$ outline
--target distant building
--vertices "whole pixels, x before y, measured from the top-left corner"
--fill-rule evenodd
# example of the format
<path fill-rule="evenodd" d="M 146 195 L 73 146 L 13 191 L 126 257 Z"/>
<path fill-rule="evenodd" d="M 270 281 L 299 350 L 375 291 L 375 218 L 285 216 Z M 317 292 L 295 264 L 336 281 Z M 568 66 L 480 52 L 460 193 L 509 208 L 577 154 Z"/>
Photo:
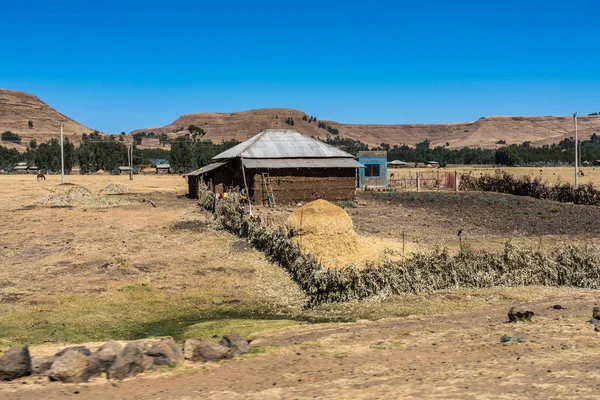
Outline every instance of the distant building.
<path fill-rule="evenodd" d="M 29 168 L 26 162 L 20 162 L 14 167 L 13 171 L 16 173 L 27 173 Z"/>
<path fill-rule="evenodd" d="M 158 174 L 170 174 L 171 172 L 171 168 L 169 163 L 165 163 L 163 164 L 156 164 L 155 166 L 157 175 Z"/>
<path fill-rule="evenodd" d="M 425 164 L 428 167 L 439 167 L 439 162 L 435 161 L 426 161 Z"/>
<path fill-rule="evenodd" d="M 267 204 L 273 201 L 277 204 L 293 204 L 320 199 L 332 201 L 343 201 L 355 199 L 357 169 L 363 168 L 352 155 L 315 139 L 304 136 L 293 130 L 268 129 L 214 157 L 213 163 L 185 175 L 188 181 L 190 198 L 197 198 L 199 183 L 205 183 L 216 192 L 227 191 L 230 187 L 248 188 L 250 199 L 257 204 Z"/>
<path fill-rule="evenodd" d="M 157 167 L 159 165 L 169 164 L 169 160 L 167 159 L 150 159 L 150 167 L 153 168 Z"/>
<path fill-rule="evenodd" d="M 408 167 L 408 165 L 406 162 L 398 160 L 395 160 L 388 163 L 388 165 L 389 168 L 399 168 Z"/>

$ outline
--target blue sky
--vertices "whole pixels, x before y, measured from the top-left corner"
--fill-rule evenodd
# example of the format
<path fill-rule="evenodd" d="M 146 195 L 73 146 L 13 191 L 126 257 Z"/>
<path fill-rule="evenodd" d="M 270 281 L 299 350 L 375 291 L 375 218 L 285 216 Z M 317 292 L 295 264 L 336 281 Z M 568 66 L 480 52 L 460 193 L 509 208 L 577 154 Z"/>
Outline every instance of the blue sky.
<path fill-rule="evenodd" d="M 2 33 L 0 37 L 0 87 L 31 92 L 61 112 L 90 127 L 110 133 L 168 124 L 184 113 L 208 111 L 226 112 L 265 107 L 287 107 L 300 109 L 319 118 L 351 123 L 429 123 L 470 121 L 488 115 L 569 115 L 577 109 L 581 115 L 600 110 L 600 7 L 593 1 L 378 1 L 364 2 L 340 1 L 268 2 L 260 1 L 196 2 L 111 1 L 65 1 L 2 2 Z"/>

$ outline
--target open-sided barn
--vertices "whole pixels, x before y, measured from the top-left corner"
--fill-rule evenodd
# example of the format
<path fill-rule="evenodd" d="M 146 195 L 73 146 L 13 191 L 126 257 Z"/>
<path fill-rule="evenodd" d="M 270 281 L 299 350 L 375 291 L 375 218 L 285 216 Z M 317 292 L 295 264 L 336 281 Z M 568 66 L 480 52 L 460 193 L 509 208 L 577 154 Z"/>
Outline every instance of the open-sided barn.
<path fill-rule="evenodd" d="M 190 197 L 197 198 L 199 182 L 203 182 L 219 192 L 231 187 L 247 188 L 251 199 L 258 204 L 266 204 L 270 198 L 279 204 L 292 204 L 319 199 L 334 201 L 354 200 L 357 181 L 357 168 L 364 168 L 352 155 L 312 138 L 304 136 L 294 130 L 281 130 L 269 129 L 212 158 L 214 162 L 187 175 Z"/>

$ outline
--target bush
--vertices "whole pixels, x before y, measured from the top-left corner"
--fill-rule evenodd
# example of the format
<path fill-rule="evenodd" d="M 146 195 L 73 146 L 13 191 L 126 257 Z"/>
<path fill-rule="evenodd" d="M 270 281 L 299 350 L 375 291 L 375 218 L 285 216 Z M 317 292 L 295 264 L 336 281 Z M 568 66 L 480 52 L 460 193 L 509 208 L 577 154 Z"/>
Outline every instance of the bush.
<path fill-rule="evenodd" d="M 566 246 L 547 253 L 537 250 L 519 248 L 507 242 L 502 254 L 474 250 L 464 246 L 457 255 L 452 255 L 445 249 L 438 249 L 428 252 L 412 254 L 411 258 L 401 262 L 389 261 L 360 268 L 355 265 L 349 265 L 344 268 L 325 269 L 312 255 L 302 254 L 298 246 L 290 240 L 285 228 L 264 226 L 260 219 L 247 216 L 238 193 L 230 193 L 227 199 L 222 200 L 217 207 L 216 216 L 218 223 L 225 229 L 248 240 L 251 244 L 285 269 L 307 295 L 311 306 L 326 302 L 341 302 L 381 295 L 425 292 L 463 288 L 484 288 L 498 286 L 540 285 L 551 286 L 566 286 L 596 289 L 600 288 L 600 249 L 594 247 Z"/>
<path fill-rule="evenodd" d="M 505 193 L 522 196 L 528 196 L 536 198 L 561 202 L 585 205 L 600 205 L 600 191 L 596 190 L 592 184 L 582 185 L 576 188 L 572 185 L 568 183 L 559 184 L 551 186 L 544 183 L 538 178 L 532 179 L 528 176 L 517 178 L 508 173 L 504 172 L 502 174 L 490 175 L 483 175 L 477 178 L 467 174 L 461 175 L 460 182 L 460 190 L 472 190 Z"/>
<path fill-rule="evenodd" d="M 6 131 L 1 134 L 1 140 L 7 142 L 13 142 L 19 144 L 21 143 L 21 137 L 17 134 L 13 133 L 10 131 Z"/>

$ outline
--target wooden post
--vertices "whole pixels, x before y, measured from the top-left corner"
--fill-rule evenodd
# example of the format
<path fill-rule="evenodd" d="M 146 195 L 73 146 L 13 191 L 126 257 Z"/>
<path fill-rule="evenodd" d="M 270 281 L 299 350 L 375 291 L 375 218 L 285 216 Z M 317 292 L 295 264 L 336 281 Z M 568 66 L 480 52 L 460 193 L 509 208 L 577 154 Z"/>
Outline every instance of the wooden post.
<path fill-rule="evenodd" d="M 417 190 L 419 193 L 421 186 L 420 174 L 419 172 L 415 173 L 417 174 Z"/>
<path fill-rule="evenodd" d="M 405 257 L 405 229 L 403 229 L 402 236 L 402 259 L 404 263 Z"/>
<path fill-rule="evenodd" d="M 456 170 L 455 173 L 455 191 L 459 191 L 458 173 Z"/>

